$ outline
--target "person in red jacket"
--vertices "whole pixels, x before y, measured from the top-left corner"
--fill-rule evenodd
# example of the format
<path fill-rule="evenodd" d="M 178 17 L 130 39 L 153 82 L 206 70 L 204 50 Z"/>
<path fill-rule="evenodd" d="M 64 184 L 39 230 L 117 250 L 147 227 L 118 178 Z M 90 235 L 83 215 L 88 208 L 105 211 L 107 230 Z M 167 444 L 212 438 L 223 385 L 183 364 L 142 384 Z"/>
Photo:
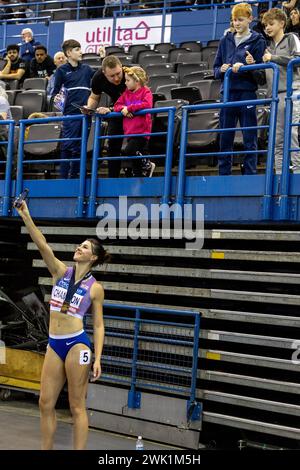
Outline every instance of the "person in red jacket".
<path fill-rule="evenodd" d="M 150 114 L 139 115 L 135 115 L 136 112 L 145 109 L 153 108 L 153 98 L 151 90 L 146 86 L 147 80 L 146 72 L 140 66 L 124 67 L 125 77 L 126 89 L 115 103 L 114 108 L 114 112 L 121 112 L 123 116 L 123 130 L 126 138 L 122 148 L 122 153 L 126 156 L 144 155 L 148 153 L 148 144 L 150 137 L 149 135 L 131 136 L 131 134 L 150 134 L 152 127 L 152 120 Z M 131 166 L 132 160 L 127 161 L 125 171 L 126 176 L 147 176 L 151 177 L 156 165 L 147 158 L 134 160 Z"/>

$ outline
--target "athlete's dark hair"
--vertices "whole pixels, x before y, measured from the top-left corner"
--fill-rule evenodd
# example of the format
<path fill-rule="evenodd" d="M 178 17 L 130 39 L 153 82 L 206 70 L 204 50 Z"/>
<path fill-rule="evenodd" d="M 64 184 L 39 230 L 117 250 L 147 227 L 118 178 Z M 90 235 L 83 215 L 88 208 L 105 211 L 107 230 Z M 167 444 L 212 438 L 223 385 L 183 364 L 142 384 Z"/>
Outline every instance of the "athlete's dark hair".
<path fill-rule="evenodd" d="M 91 239 L 87 239 L 91 244 L 92 251 L 93 255 L 97 255 L 97 260 L 93 261 L 92 267 L 103 264 L 110 261 L 111 257 L 110 255 L 104 248 L 101 244 L 98 239 L 92 238 Z"/>

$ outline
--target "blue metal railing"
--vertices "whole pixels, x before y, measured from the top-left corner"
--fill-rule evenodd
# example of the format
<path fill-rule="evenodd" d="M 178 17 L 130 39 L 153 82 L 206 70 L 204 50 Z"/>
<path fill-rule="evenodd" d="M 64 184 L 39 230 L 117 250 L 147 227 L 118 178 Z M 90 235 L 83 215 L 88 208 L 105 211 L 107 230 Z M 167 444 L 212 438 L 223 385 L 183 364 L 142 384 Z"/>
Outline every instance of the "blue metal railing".
<path fill-rule="evenodd" d="M 141 408 L 141 394 L 137 389 L 145 388 L 173 392 L 179 392 L 188 397 L 187 406 L 187 417 L 189 421 L 200 419 L 201 411 L 201 405 L 197 402 L 196 397 L 200 327 L 200 312 L 192 310 L 168 309 L 150 307 L 122 305 L 104 303 L 104 310 L 111 309 L 122 312 L 126 315 L 104 315 L 104 320 L 111 320 L 116 322 L 116 326 L 106 327 L 106 337 L 126 339 L 132 340 L 132 353 L 125 359 L 116 355 L 114 359 L 106 360 L 104 352 L 102 363 L 110 368 L 126 367 L 131 369 L 130 375 L 124 373 L 103 373 L 101 380 L 125 383 L 130 386 L 128 397 L 128 408 Z M 141 341 L 149 341 L 159 345 L 174 346 L 174 355 L 178 354 L 177 346 L 189 347 L 191 352 L 188 359 L 184 358 L 182 364 L 178 364 L 178 356 L 175 363 L 166 364 L 163 358 L 154 361 L 150 352 L 149 357 L 141 345 Z M 177 371 L 181 377 L 183 373 L 187 381 L 185 385 L 175 384 L 169 384 L 166 375 L 176 375 Z M 127 333 L 118 330 L 117 322 L 128 323 Z M 173 328 L 180 328 L 180 334 L 171 333 Z M 145 380 L 145 373 L 151 375 L 153 380 Z M 162 378 L 155 383 L 155 374 Z M 155 333 L 157 326 L 161 327 L 159 334 Z M 157 315 L 165 317 L 162 319 L 154 319 Z M 150 325 L 154 325 L 154 331 L 150 330 Z M 92 331 L 88 329 L 89 334 Z"/>
<path fill-rule="evenodd" d="M 79 185 L 78 198 L 78 209 L 77 213 L 79 218 L 83 216 L 83 208 L 85 195 L 86 173 L 87 151 L 88 129 L 88 118 L 83 115 L 74 115 L 70 116 L 62 116 L 22 120 L 19 121 L 20 126 L 17 168 L 16 191 L 16 196 L 22 191 L 23 185 L 23 166 L 32 163 L 53 163 L 72 162 L 79 161 L 80 163 Z M 44 159 L 24 160 L 24 144 L 59 142 L 70 142 L 72 141 L 81 141 L 81 154 L 79 158 L 65 159 Z M 54 122 L 65 122 L 67 121 L 82 121 L 82 127 L 81 136 L 77 138 L 65 138 L 30 140 L 25 140 L 25 130 L 28 125 L 37 124 L 42 124 Z"/>
<path fill-rule="evenodd" d="M 80 161 L 80 173 L 77 198 L 78 209 L 76 217 L 95 217 L 98 192 L 98 166 L 101 161 L 115 159 L 122 160 L 126 158 L 122 156 L 103 157 L 100 153 L 100 144 L 104 139 L 123 138 L 124 134 L 112 136 L 101 135 L 102 125 L 102 120 L 108 118 L 114 119 L 120 117 L 121 113 L 110 113 L 108 116 L 96 115 L 92 163 L 91 182 L 90 187 L 86 178 L 86 169 L 88 130 L 88 119 L 84 115 L 55 117 L 20 121 L 20 126 L 16 184 L 12 194 L 12 170 L 15 123 L 11 121 L 2 121 L 3 125 L 8 125 L 8 140 L 1 143 L 7 146 L 7 160 L 1 162 L 5 167 L 5 178 L 2 191 L 2 216 L 10 215 L 11 198 L 21 192 L 23 188 L 23 166 L 32 163 L 54 163 L 59 164 L 66 161 Z M 196 133 L 219 133 L 237 129 L 210 129 L 188 130 L 188 118 L 191 111 L 216 109 L 242 105 L 270 105 L 270 120 L 268 126 L 242 127 L 238 130 L 269 128 L 268 149 L 242 153 L 256 153 L 267 154 L 266 172 L 262 192 L 262 220 L 266 220 L 275 216 L 271 213 L 274 200 L 274 175 L 273 171 L 278 99 L 276 91 L 278 86 L 278 69 L 275 63 L 241 67 L 241 72 L 262 68 L 263 69 L 273 69 L 273 86 L 271 98 L 240 102 L 228 102 L 229 94 L 231 70 L 226 73 L 224 81 L 224 102 L 183 107 L 180 149 L 176 195 L 176 202 L 181 211 L 174 215 L 182 218 L 182 209 L 185 198 L 185 161 L 186 157 L 201 156 L 215 156 L 217 152 L 197 153 L 187 153 L 188 135 Z M 276 194 L 280 202 L 280 220 L 291 218 L 288 211 L 290 175 L 289 170 L 290 152 L 300 150 L 291 148 L 290 144 L 292 127 L 300 124 L 291 122 L 293 99 L 292 81 L 293 77 L 293 67 L 299 65 L 300 59 L 295 59 L 289 63 L 288 70 L 285 127 L 285 135 L 283 165 L 281 183 Z M 24 144 L 31 144 L 45 142 L 62 142 L 72 140 L 81 140 L 81 158 L 68 159 L 24 160 Z M 68 139 L 59 138 L 55 139 L 24 140 L 25 126 L 76 119 L 83 121 L 82 134 L 80 138 Z M 173 153 L 173 143 L 175 107 L 168 108 L 158 108 L 141 111 L 137 114 L 151 114 L 168 113 L 168 130 L 164 132 L 157 132 L 152 135 L 166 136 L 166 153 L 152 156 L 156 158 L 165 158 L 165 172 L 161 197 L 161 202 L 168 208 L 171 198 L 171 176 Z M 225 152 L 219 153 L 225 155 L 240 154 L 241 150 L 237 152 Z M 88 198 L 88 212 L 84 211 L 85 198 Z M 130 156 L 125 159 L 134 159 L 143 157 Z"/>
<path fill-rule="evenodd" d="M 0 51 L 0 54 L 6 54 L 6 46 L 11 42 L 16 43 L 20 45 L 23 43 L 20 40 L 20 36 L 12 35 L 13 36 L 8 35 L 8 26 L 15 23 L 17 21 L 14 19 L 9 19 L 2 23 L 3 30 L 2 37 L 2 47 Z M 34 21 L 37 23 L 45 23 L 48 19 L 48 23 L 46 23 L 47 31 L 46 33 L 36 33 L 34 37 L 37 39 L 49 49 L 49 20 L 52 18 L 50 17 L 29 18 L 24 19 L 24 28 Z"/>
<path fill-rule="evenodd" d="M 3 192 L 2 211 L 0 210 L 0 214 L 6 218 L 9 214 L 9 209 L 11 193 L 12 185 L 12 170 L 13 160 L 14 140 L 15 122 L 11 120 L 1 120 L 1 126 L 8 125 L 8 140 L 1 141 L 1 146 L 6 146 L 6 159 L 0 161 L 0 165 L 5 165 L 5 176 Z"/>
<path fill-rule="evenodd" d="M 299 123 L 293 123 L 293 76 L 294 68 L 300 65 L 300 58 L 295 58 L 288 63 L 287 70 L 287 88 L 285 101 L 284 132 L 283 158 L 282 163 L 282 171 L 280 183 L 280 203 L 279 216 L 281 220 L 289 219 L 289 209 L 288 205 L 290 181 L 290 169 L 289 169 L 292 152 L 300 150 L 300 148 L 291 148 L 292 129 L 293 125 L 299 127 Z M 295 99 L 299 100 L 300 96 L 296 96 Z"/>
<path fill-rule="evenodd" d="M 174 0 L 170 6 L 167 0 L 161 1 L 148 1 L 146 10 L 141 10 L 141 2 L 132 3 L 128 9 L 128 3 L 122 0 L 107 6 L 82 6 L 80 0 L 64 0 L 61 2 L 62 8 L 50 8 L 57 5 L 57 0 L 48 0 L 50 1 L 35 2 L 33 1 L 26 4 L 34 13 L 34 18 L 14 18 L 6 20 L 2 20 L 3 25 L 15 23 L 17 22 L 27 24 L 40 22 L 49 23 L 49 20 L 53 20 L 52 12 L 64 10 L 68 13 L 75 12 L 73 22 L 76 18 L 76 21 L 80 20 L 80 13 L 93 10 L 100 11 L 98 18 L 106 17 L 105 13 L 107 9 L 111 10 L 111 15 L 114 19 L 128 15 L 141 15 L 141 13 L 145 13 L 149 15 L 157 14 L 162 15 L 161 41 L 163 41 L 165 29 L 172 26 L 167 26 L 166 19 L 168 14 L 183 11 L 200 11 L 204 9 L 213 9 L 212 35 L 211 39 L 215 39 L 217 32 L 217 25 L 219 9 L 230 8 L 235 2 L 221 3 L 208 2 L 205 4 L 181 5 L 176 5 L 177 2 L 181 2 L 181 0 Z M 254 1 L 247 2 L 254 6 L 267 3 L 262 0 Z M 20 8 L 24 8 L 24 4 L 13 4 L 14 9 Z M 270 9 L 275 1 L 269 0 L 268 5 Z M 9 8 L 12 5 L 2 5 L 2 9 Z M 3 50 L 5 49 L 6 41 L 3 37 Z M 46 16 L 40 16 L 42 12 L 50 13 Z M 47 43 L 49 46 L 49 37 L 47 37 Z M 115 44 L 114 37 L 111 45 Z M 4 35 L 6 39 L 6 31 Z M 180 28 L 180 25 L 175 26 Z"/>
<path fill-rule="evenodd" d="M 74 115 L 70 116 L 61 116 L 32 119 L 24 119 L 20 120 L 19 141 L 17 167 L 17 175 L 15 191 L 16 196 L 23 190 L 23 181 L 24 165 L 33 164 L 42 164 L 70 162 L 80 161 L 79 189 L 78 194 L 77 217 L 81 218 L 85 215 L 84 208 L 86 192 L 86 177 L 87 145 L 89 128 L 88 119 L 85 115 Z M 100 142 L 106 139 L 111 139 L 128 137 L 123 134 L 111 136 L 101 135 L 102 127 L 101 125 L 103 120 L 108 118 L 112 119 L 122 117 L 121 113 L 110 113 L 107 115 L 95 115 L 95 125 L 93 149 L 91 179 L 89 199 L 88 202 L 88 217 L 94 218 L 96 214 L 98 170 L 99 162 L 107 160 L 142 159 L 146 156 L 122 156 L 102 157 L 100 150 Z M 137 134 L 139 137 L 144 135 L 155 136 L 166 136 L 166 149 L 165 153 L 151 156 L 154 158 L 160 158 L 165 159 L 165 173 L 161 201 L 163 208 L 167 206 L 170 200 L 172 169 L 174 124 L 176 107 L 171 107 L 167 108 L 158 108 L 140 111 L 136 115 L 168 113 L 168 126 L 167 131 L 148 134 Z M 24 159 L 24 145 L 41 143 L 62 142 L 69 142 L 71 141 L 81 141 L 81 157 L 69 159 L 59 159 L 55 158 L 47 159 Z M 76 138 L 62 138 L 31 140 L 25 140 L 25 130 L 27 126 L 55 122 L 73 121 L 71 120 L 80 120 L 83 122 L 81 136 Z M 11 173 L 6 179 L 7 185 L 11 184 Z"/>
<path fill-rule="evenodd" d="M 277 94 L 279 79 L 279 70 L 276 64 L 270 63 L 268 64 L 259 64 L 243 66 L 239 69 L 241 73 L 261 69 L 273 69 L 273 75 L 272 97 L 269 99 L 262 99 L 234 102 L 229 102 L 230 78 L 233 68 L 229 68 L 225 74 L 224 81 L 224 99 L 222 103 L 187 106 L 183 107 L 181 134 L 181 139 L 176 196 L 177 211 L 175 213 L 175 217 L 182 217 L 182 210 L 184 205 L 185 185 L 185 163 L 186 157 L 200 156 L 205 157 L 215 155 L 215 152 L 211 153 L 187 153 L 188 135 L 195 133 L 210 133 L 212 132 L 219 133 L 237 129 L 213 129 L 197 130 L 189 131 L 188 124 L 189 112 L 200 110 L 218 109 L 250 105 L 270 105 L 271 108 L 270 113 L 268 150 L 243 151 L 243 154 L 260 153 L 267 153 L 267 163 L 265 179 L 265 187 L 263 199 L 263 204 L 262 219 L 269 219 L 271 216 L 271 202 L 273 187 L 273 171 L 276 125 L 278 98 Z M 240 127 L 239 130 L 261 129 L 267 126 L 252 126 L 250 127 Z M 218 152 L 218 155 L 228 155 L 229 159 L 233 154 L 239 154 L 242 152 Z"/>
<path fill-rule="evenodd" d="M 271 100 L 265 100 L 265 103 L 256 101 L 256 104 L 270 104 L 269 132 L 268 135 L 268 144 L 267 161 L 265 179 L 265 188 L 263 202 L 263 210 L 262 219 L 269 219 L 271 215 L 271 201 L 273 190 L 273 181 L 274 173 L 273 169 L 274 165 L 274 154 L 276 131 L 278 100 L 279 69 L 276 63 L 267 63 L 263 64 L 248 65 L 240 68 L 241 73 L 249 71 L 272 69 L 273 71 L 273 76 Z M 230 86 L 229 79 L 232 73 L 232 67 L 225 73 L 224 82 L 224 103 L 228 102 Z M 255 105 L 255 102 L 250 103 Z M 242 106 L 242 103 L 238 104 Z M 258 129 L 261 126 L 257 126 Z"/>
<path fill-rule="evenodd" d="M 98 168 L 99 162 L 106 160 L 120 160 L 141 159 L 146 157 L 144 156 L 136 157 L 138 156 L 114 156 L 106 157 L 100 156 L 100 141 L 106 139 L 119 139 L 129 136 L 124 134 L 109 136 L 105 135 L 101 135 L 102 125 L 101 127 L 102 120 L 109 119 L 114 119 L 122 117 L 121 113 L 112 112 L 106 115 L 96 115 L 93 149 L 92 163 L 91 186 L 89 198 L 88 217 L 95 217 L 97 201 L 97 188 Z M 149 134 L 142 134 L 132 135 L 129 137 L 138 136 L 166 136 L 166 154 L 151 155 L 151 158 L 156 158 L 165 159 L 165 170 L 164 183 L 161 204 L 168 204 L 170 199 L 173 150 L 174 121 L 176 108 L 174 107 L 167 107 L 165 108 L 158 108 L 143 110 L 134 114 L 138 115 L 168 113 L 168 128 L 167 132 L 157 132 Z"/>

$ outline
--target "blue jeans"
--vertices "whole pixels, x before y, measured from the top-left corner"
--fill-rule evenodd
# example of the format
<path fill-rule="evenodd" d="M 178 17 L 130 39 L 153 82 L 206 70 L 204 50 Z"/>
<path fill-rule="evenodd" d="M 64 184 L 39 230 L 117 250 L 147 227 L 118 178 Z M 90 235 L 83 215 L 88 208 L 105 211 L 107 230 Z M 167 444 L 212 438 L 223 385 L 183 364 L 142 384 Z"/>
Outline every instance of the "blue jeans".
<path fill-rule="evenodd" d="M 220 114 L 220 129 L 231 128 L 236 128 L 238 121 L 239 121 L 241 127 L 257 126 L 256 105 L 250 105 L 248 106 L 226 108 L 222 108 Z M 252 130 L 242 130 L 244 147 L 245 151 L 253 150 L 257 150 L 257 129 Z M 220 133 L 220 152 L 231 152 L 233 149 L 235 131 L 229 131 Z M 219 175 L 231 175 L 232 159 L 232 155 L 218 155 L 219 167 Z M 257 153 L 246 154 L 244 158 L 244 174 L 256 174 L 257 160 Z M 232 91 L 229 95 L 229 101 L 239 101 L 254 100 L 256 99 L 256 95 L 255 91 Z"/>

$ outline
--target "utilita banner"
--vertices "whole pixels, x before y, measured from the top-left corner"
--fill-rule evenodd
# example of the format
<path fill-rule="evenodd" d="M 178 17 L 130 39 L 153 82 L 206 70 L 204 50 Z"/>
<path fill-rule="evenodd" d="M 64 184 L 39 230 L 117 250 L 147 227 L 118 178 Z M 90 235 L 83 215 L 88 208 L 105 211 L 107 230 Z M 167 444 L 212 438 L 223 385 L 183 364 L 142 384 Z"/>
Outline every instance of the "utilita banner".
<path fill-rule="evenodd" d="M 113 30 L 114 22 L 112 18 L 87 21 L 73 22 L 69 22 L 65 23 L 64 34 L 64 40 L 71 39 L 78 40 L 81 44 L 83 53 L 93 52 L 97 53 L 100 47 L 112 45 L 114 39 L 115 45 L 128 46 L 132 44 L 156 44 L 162 42 L 169 42 L 171 34 L 171 15 L 166 15 L 165 20 L 165 26 L 164 35 L 162 39 L 162 31 L 163 15 L 156 15 L 154 16 L 143 16 L 118 18 L 116 21 L 115 33 Z"/>

